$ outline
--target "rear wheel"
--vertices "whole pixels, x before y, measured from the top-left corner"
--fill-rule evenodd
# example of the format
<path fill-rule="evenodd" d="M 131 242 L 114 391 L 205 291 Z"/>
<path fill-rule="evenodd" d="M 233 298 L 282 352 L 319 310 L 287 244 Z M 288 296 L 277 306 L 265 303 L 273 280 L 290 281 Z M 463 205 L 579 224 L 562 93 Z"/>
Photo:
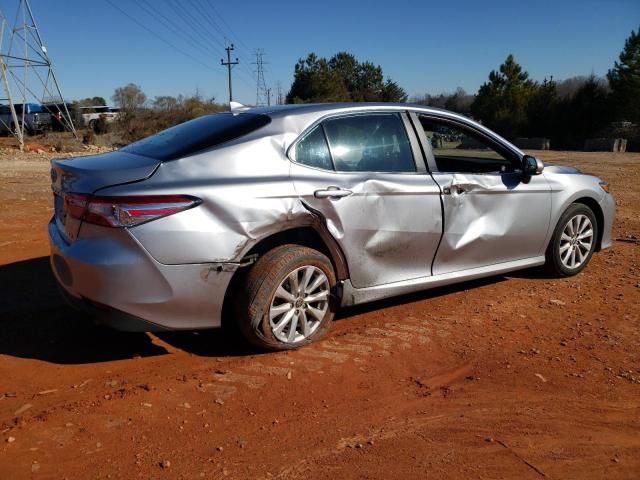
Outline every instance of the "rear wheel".
<path fill-rule="evenodd" d="M 549 272 L 558 276 L 570 276 L 575 275 L 584 269 L 590 260 L 595 249 L 598 232 L 598 226 L 595 215 L 589 207 L 583 204 L 575 203 L 570 206 L 561 217 L 556 227 L 546 253 L 546 267 Z"/>
<path fill-rule="evenodd" d="M 19 130 L 22 130 L 24 136 L 30 136 L 33 132 L 26 126 L 21 123 L 20 122 L 16 128 L 16 124 L 11 123 L 11 129 L 14 135 L 18 135 L 19 134 Z"/>
<path fill-rule="evenodd" d="M 238 324 L 243 336 L 251 343 L 261 348 L 272 350 L 288 350 L 308 344 L 322 337 L 330 327 L 335 309 L 333 293 L 335 289 L 336 279 L 331 262 L 326 256 L 316 250 L 295 245 L 285 245 L 269 251 L 260 258 L 247 274 L 240 288 L 241 293 L 236 306 Z"/>

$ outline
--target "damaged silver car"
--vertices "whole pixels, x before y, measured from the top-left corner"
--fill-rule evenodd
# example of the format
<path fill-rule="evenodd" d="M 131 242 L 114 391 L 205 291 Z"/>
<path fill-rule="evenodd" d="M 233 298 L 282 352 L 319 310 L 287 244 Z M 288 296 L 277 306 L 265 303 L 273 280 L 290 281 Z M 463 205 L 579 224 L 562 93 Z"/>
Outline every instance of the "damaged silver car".
<path fill-rule="evenodd" d="M 569 167 L 545 166 L 485 127 L 462 116 L 442 110 L 409 105 L 383 104 L 329 104 L 250 108 L 236 106 L 232 112 L 200 117 L 108 154 L 52 161 L 51 171 L 55 213 L 49 225 L 52 271 L 69 301 L 119 329 L 145 331 L 220 327 L 224 315 L 237 323 L 247 340 L 264 349 L 297 348 L 321 337 L 329 327 L 337 308 L 544 264 L 556 276 L 576 275 L 586 266 L 594 252 L 610 246 L 615 203 L 604 181 Z"/>

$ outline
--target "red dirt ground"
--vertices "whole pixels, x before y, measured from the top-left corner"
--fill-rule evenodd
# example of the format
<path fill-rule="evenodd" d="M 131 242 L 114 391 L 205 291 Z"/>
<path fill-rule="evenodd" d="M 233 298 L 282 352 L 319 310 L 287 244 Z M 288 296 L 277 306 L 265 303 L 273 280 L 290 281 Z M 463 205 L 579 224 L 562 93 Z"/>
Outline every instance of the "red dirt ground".
<path fill-rule="evenodd" d="M 576 165 L 609 181 L 618 204 L 613 248 L 595 255 L 588 269 L 570 279 L 548 279 L 540 271 L 526 271 L 404 297 L 344 311 L 325 340 L 311 347 L 288 353 L 257 354 L 223 331 L 155 335 L 120 333 L 92 326 L 88 319 L 66 307 L 58 295 L 48 266 L 46 225 L 52 211 L 47 155 L 4 151 L 0 161 L 0 479 L 207 478 L 293 479 L 554 478 L 640 478 L 640 269 L 638 251 L 640 239 L 640 154 L 536 152 L 545 160 Z"/>

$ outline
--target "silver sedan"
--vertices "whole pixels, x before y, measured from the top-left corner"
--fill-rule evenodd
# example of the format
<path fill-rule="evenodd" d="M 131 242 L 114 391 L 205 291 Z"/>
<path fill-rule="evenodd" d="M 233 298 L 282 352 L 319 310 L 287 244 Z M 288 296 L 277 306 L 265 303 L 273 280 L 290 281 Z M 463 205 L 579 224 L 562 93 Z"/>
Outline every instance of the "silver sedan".
<path fill-rule="evenodd" d="M 328 104 L 254 108 L 236 107 L 232 112 L 200 117 L 108 154 L 53 161 L 51 171 L 55 210 L 49 226 L 52 269 L 68 301 L 117 328 L 129 330 L 199 329 L 221 326 L 223 317 L 235 322 L 249 341 L 264 349 L 290 349 L 319 339 L 328 329 L 337 308 L 544 264 L 553 276 L 571 276 L 584 269 L 594 252 L 610 246 L 615 203 L 604 181 L 569 167 L 544 165 L 483 126 L 457 114 L 437 109 L 395 104 Z"/>

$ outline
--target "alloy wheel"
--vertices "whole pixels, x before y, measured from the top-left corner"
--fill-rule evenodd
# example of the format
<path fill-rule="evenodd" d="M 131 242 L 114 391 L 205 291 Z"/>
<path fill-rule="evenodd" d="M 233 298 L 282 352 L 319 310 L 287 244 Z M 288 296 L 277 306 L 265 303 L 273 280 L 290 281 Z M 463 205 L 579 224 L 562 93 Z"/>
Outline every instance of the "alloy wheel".
<path fill-rule="evenodd" d="M 588 257 L 593 245 L 594 237 L 594 231 L 592 223 L 588 216 L 582 214 L 578 214 L 571 218 L 564 227 L 560 240 L 559 252 L 561 261 L 564 266 L 570 269 L 575 269 L 581 266 Z"/>
<path fill-rule="evenodd" d="M 269 310 L 269 321 L 273 335 L 282 342 L 292 344 L 300 342 L 312 335 L 318 328 L 323 320 L 329 308 L 330 294 L 330 285 L 326 274 L 320 269 L 314 266 L 303 266 L 293 271 L 286 276 L 275 291 Z"/>

